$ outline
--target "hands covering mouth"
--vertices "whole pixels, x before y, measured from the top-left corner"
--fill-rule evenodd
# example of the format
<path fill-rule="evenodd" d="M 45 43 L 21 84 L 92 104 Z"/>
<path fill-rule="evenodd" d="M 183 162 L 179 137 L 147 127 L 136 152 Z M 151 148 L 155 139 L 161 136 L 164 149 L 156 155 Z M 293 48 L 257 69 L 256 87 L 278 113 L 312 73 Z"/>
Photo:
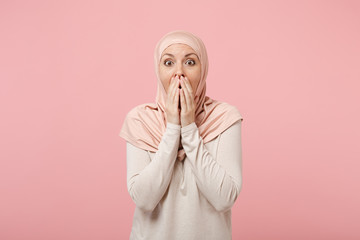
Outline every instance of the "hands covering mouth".
<path fill-rule="evenodd" d="M 195 121 L 195 113 L 196 107 L 194 95 L 192 87 L 190 82 L 186 77 L 182 76 L 180 77 L 175 75 L 171 80 L 168 91 L 165 109 L 167 120 L 168 121 L 176 124 L 180 124 L 182 126 L 186 126 L 191 123 Z M 176 107 L 176 102 L 178 103 Z"/>

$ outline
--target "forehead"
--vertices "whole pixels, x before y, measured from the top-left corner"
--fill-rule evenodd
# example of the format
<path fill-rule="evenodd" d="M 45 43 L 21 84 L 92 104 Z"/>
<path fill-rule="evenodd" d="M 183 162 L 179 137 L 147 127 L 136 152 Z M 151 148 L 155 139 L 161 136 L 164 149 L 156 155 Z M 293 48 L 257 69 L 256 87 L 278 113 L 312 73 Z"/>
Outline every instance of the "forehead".
<path fill-rule="evenodd" d="M 178 43 L 168 46 L 163 52 L 162 55 L 163 57 L 165 54 L 176 55 L 183 55 L 191 53 L 193 53 L 197 55 L 193 48 L 186 44 Z"/>

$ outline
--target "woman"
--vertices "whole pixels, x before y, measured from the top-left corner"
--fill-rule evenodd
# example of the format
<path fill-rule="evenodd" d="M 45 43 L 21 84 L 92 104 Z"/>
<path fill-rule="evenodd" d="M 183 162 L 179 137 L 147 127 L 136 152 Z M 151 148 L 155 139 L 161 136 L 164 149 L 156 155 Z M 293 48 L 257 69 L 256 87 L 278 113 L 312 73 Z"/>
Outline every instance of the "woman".
<path fill-rule="evenodd" d="M 139 105 L 130 110 L 127 115 L 119 135 L 126 140 L 127 156 L 127 185 L 130 196 L 136 205 L 130 239 L 138 240 L 142 239 L 169 240 L 212 239 L 221 240 L 232 239 L 231 208 L 239 195 L 242 184 L 241 125 L 242 117 L 236 107 L 229 104 L 212 99 L 206 95 L 206 79 L 208 71 L 208 61 L 206 49 L 201 39 L 189 32 L 178 30 L 167 33 L 156 45 L 154 57 L 157 86 L 156 103 L 148 103 Z"/>

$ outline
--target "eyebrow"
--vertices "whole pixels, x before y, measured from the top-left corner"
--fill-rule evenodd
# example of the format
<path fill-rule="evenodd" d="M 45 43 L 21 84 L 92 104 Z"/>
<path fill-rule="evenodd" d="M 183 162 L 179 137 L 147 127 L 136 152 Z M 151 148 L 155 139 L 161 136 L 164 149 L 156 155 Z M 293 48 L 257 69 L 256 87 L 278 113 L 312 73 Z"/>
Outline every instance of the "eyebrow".
<path fill-rule="evenodd" d="M 169 53 L 165 53 L 162 57 L 166 56 L 164 55 L 170 55 L 168 56 L 174 57 L 174 55 Z M 185 57 L 186 57 L 193 54 L 197 56 L 198 60 L 199 59 L 197 55 L 194 53 L 188 53 L 190 54 L 186 54 Z"/>

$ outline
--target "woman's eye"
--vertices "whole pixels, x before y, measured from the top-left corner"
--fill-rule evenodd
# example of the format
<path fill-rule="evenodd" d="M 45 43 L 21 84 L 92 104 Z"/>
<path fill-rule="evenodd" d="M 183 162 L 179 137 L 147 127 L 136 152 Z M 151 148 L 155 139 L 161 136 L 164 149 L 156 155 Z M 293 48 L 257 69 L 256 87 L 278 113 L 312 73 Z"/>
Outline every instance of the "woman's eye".
<path fill-rule="evenodd" d="M 194 65 L 196 63 L 192 60 L 187 61 L 189 62 L 189 61 L 193 63 L 189 65 Z"/>
<path fill-rule="evenodd" d="M 172 62 L 170 60 L 166 60 L 165 62 L 164 60 L 164 64 L 167 66 L 168 66 L 167 62 Z"/>

